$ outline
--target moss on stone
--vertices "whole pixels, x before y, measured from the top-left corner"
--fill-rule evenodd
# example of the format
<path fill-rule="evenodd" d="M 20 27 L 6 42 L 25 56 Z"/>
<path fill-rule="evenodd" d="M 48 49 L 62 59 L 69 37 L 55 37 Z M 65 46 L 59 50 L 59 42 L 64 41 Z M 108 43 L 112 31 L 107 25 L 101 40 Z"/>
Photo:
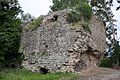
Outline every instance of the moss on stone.
<path fill-rule="evenodd" d="M 34 56 L 35 54 L 35 52 L 32 52 L 31 55 Z"/>
<path fill-rule="evenodd" d="M 38 52 L 37 55 L 41 57 L 42 56 L 49 56 L 50 52 L 46 51 L 48 50 L 43 50 L 42 52 Z"/>
<path fill-rule="evenodd" d="M 51 22 L 45 25 L 48 26 L 50 26 L 48 27 L 58 24 L 58 21 L 54 21 L 56 22 Z"/>
<path fill-rule="evenodd" d="M 90 28 L 88 23 L 86 22 L 76 22 L 78 23 L 74 23 L 73 26 L 70 27 L 71 30 L 75 29 L 79 27 L 82 27 L 86 30 L 90 32 Z"/>

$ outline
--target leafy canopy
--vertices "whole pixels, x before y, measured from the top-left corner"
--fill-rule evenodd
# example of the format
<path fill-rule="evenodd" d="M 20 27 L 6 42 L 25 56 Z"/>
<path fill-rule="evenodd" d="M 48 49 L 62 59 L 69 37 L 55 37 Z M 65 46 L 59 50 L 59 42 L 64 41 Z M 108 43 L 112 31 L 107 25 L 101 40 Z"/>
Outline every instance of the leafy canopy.
<path fill-rule="evenodd" d="M 53 12 L 60 10 L 61 10 L 74 7 L 78 4 L 81 3 L 86 3 L 84 2 L 88 3 L 90 1 L 88 0 L 53 0 L 53 5 L 51 6 L 50 7 Z"/>
<path fill-rule="evenodd" d="M 17 0 L 0 0 L 0 67 L 9 67 L 13 65 L 11 64 L 16 64 L 16 66 L 18 62 L 19 64 L 19 59 L 21 59 L 20 56 L 21 58 L 21 54 L 18 54 L 19 47 L 20 43 L 20 39 L 21 27 L 20 28 L 21 24 L 21 20 L 17 17 L 18 15 L 21 11 L 21 6 L 20 8 L 19 4 Z"/>

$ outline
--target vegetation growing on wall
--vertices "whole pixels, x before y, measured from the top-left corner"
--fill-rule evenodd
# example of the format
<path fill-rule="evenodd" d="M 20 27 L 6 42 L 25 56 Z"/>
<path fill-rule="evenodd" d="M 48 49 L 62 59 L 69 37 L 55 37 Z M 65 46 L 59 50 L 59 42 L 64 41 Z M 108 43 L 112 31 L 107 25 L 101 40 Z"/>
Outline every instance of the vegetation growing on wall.
<path fill-rule="evenodd" d="M 71 30 L 77 28 L 77 27 L 81 27 L 81 26 L 86 30 L 90 32 L 90 30 L 88 22 L 91 18 L 92 16 L 92 8 L 88 5 L 90 4 L 85 3 L 81 3 L 77 5 L 76 4 L 75 10 L 78 12 L 73 12 L 73 11 L 68 13 L 67 16 L 67 18 L 68 22 L 73 23 L 75 24 L 71 27 Z M 84 20 L 84 22 L 79 22 L 83 20 Z"/>
<path fill-rule="evenodd" d="M 43 50 L 45 51 L 42 51 L 41 56 L 46 55 L 44 56 L 49 56 L 49 52 L 47 50 Z"/>
<path fill-rule="evenodd" d="M 82 16 L 76 12 L 72 12 L 74 11 L 70 12 L 67 14 L 67 18 L 68 22 L 73 23 L 77 22 L 81 20 Z"/>
<path fill-rule="evenodd" d="M 38 19 L 35 19 L 32 25 L 28 26 L 25 30 L 27 31 L 31 31 L 35 30 L 39 27 L 42 20 L 41 18 L 36 18 Z"/>
<path fill-rule="evenodd" d="M 74 23 L 73 26 L 70 27 L 71 30 L 76 29 L 78 27 L 82 27 L 86 30 L 90 32 L 90 30 L 89 26 L 87 22 L 76 22 L 78 23 Z"/>
<path fill-rule="evenodd" d="M 92 8 L 88 5 L 90 4 L 85 3 L 81 3 L 77 5 L 75 9 L 80 13 L 80 16 L 83 16 L 84 20 L 90 21 L 89 20 L 91 19 L 92 15 Z M 78 17 L 79 17 L 79 16 L 78 15 Z"/>
<path fill-rule="evenodd" d="M 58 21 L 54 21 L 56 22 L 51 22 L 45 25 L 48 26 L 50 26 L 48 27 L 58 24 Z"/>
<path fill-rule="evenodd" d="M 44 56 L 49 56 L 50 55 L 50 51 L 44 50 L 42 52 L 38 52 L 37 54 L 39 57 Z"/>
<path fill-rule="evenodd" d="M 35 52 L 32 52 L 31 55 L 34 56 L 35 54 Z"/>
<path fill-rule="evenodd" d="M 90 4 L 85 3 L 82 3 L 78 4 L 75 8 L 75 10 L 78 12 L 73 12 L 73 11 L 69 13 L 68 12 L 67 18 L 69 22 L 74 22 L 72 23 L 80 21 L 82 18 L 87 21 L 89 21 L 91 19 L 92 15 L 92 8 L 88 5 Z"/>

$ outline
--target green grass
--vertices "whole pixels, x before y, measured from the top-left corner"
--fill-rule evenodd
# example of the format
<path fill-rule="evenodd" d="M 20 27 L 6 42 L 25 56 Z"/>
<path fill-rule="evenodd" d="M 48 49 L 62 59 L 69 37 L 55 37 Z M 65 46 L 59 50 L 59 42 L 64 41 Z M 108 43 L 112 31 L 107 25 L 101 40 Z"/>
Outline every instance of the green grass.
<path fill-rule="evenodd" d="M 56 73 L 54 74 L 50 73 L 43 75 L 45 74 L 35 73 L 25 70 L 7 70 L 4 72 L 0 72 L 0 80 L 74 80 L 78 78 L 78 75 L 70 73 Z"/>
<path fill-rule="evenodd" d="M 78 23 L 74 23 L 73 26 L 70 27 L 71 30 L 75 29 L 79 27 L 82 27 L 86 30 L 90 32 L 91 32 L 90 29 L 89 24 L 86 22 L 76 22 Z"/>

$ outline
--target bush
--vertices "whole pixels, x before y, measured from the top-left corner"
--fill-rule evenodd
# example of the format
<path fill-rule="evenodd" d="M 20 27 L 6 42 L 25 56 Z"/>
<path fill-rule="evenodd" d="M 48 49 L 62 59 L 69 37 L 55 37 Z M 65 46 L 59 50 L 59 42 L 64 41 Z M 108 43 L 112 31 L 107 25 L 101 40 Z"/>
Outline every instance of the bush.
<path fill-rule="evenodd" d="M 68 13 L 67 18 L 68 19 L 68 22 L 74 23 L 80 21 L 83 18 L 84 20 L 89 21 L 91 19 L 92 16 L 92 8 L 89 6 L 89 4 L 86 3 L 80 3 L 80 4 L 78 4 L 75 8 L 77 12 L 73 12 L 73 11 L 72 12 Z M 78 13 L 77 12 L 78 12 Z"/>
<path fill-rule="evenodd" d="M 40 22 L 41 24 L 42 19 L 40 18 L 36 18 L 38 19 L 35 19 L 33 24 L 29 26 L 24 30 L 29 31 L 31 31 L 36 30 L 39 26 Z"/>
<path fill-rule="evenodd" d="M 104 57 L 100 65 L 100 67 L 112 68 L 112 63 L 110 58 L 106 57 Z"/>
<path fill-rule="evenodd" d="M 68 22 L 70 22 L 74 23 L 80 21 L 82 17 L 77 13 L 75 12 L 70 12 L 70 14 L 69 12 L 67 16 Z"/>
<path fill-rule="evenodd" d="M 82 14 L 80 15 L 83 16 L 85 20 L 89 21 L 92 16 L 92 8 L 88 5 L 90 4 L 85 3 L 81 3 L 77 5 L 75 9 Z"/>

